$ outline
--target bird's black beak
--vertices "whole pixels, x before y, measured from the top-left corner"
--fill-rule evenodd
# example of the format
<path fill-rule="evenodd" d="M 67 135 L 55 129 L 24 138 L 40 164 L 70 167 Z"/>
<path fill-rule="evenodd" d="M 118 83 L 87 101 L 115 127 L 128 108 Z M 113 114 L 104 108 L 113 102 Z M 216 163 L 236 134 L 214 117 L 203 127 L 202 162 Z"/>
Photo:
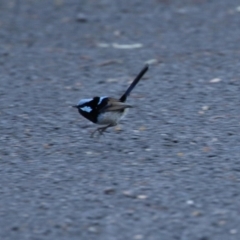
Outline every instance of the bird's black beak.
<path fill-rule="evenodd" d="M 73 105 L 75 106 L 71 106 L 74 108 L 78 108 L 78 105 Z"/>

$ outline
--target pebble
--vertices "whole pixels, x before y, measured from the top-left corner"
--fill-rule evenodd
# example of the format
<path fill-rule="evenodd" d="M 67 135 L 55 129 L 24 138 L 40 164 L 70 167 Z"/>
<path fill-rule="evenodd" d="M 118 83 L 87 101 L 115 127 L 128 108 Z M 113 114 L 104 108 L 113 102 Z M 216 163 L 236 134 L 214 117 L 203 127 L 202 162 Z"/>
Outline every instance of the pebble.
<path fill-rule="evenodd" d="M 83 13 L 78 13 L 76 19 L 78 22 L 87 22 L 87 20 L 88 20 L 86 15 Z"/>
<path fill-rule="evenodd" d="M 239 12 L 240 12 L 240 6 L 238 6 L 237 8 L 236 6 L 236 11 Z"/>
<path fill-rule="evenodd" d="M 140 199 L 147 199 L 149 197 L 146 195 L 138 195 L 137 198 Z"/>
<path fill-rule="evenodd" d="M 222 220 L 217 223 L 221 226 L 222 226 L 226 224 L 226 221 Z"/>
<path fill-rule="evenodd" d="M 188 205 L 193 205 L 194 203 L 194 201 L 192 200 L 187 200 L 186 203 Z"/>
<path fill-rule="evenodd" d="M 146 61 L 145 60 L 145 64 L 150 64 L 148 65 L 155 64 L 159 61 L 156 59 L 150 59 Z"/>
<path fill-rule="evenodd" d="M 147 148 L 144 150 L 148 152 L 151 151 L 153 150 L 150 148 Z"/>
<path fill-rule="evenodd" d="M 211 83 L 217 83 L 221 81 L 221 79 L 219 78 L 213 78 L 215 79 L 211 79 L 210 82 Z"/>
<path fill-rule="evenodd" d="M 209 106 L 204 106 L 203 105 L 202 110 L 205 111 L 209 110 Z"/>
<path fill-rule="evenodd" d="M 97 232 L 97 228 L 93 226 L 90 226 L 88 229 L 89 232 L 96 233 Z"/>
<path fill-rule="evenodd" d="M 105 195 L 106 194 L 109 195 L 115 193 L 115 189 L 111 187 L 107 188 L 104 190 Z"/>
<path fill-rule="evenodd" d="M 114 43 L 112 44 L 113 48 L 120 49 L 129 49 L 142 48 L 143 46 L 144 45 L 140 43 L 130 44 L 122 44 Z"/>
<path fill-rule="evenodd" d="M 122 194 L 127 197 L 133 197 L 131 198 L 135 197 L 132 191 L 125 190 L 127 191 L 123 191 Z"/>
<path fill-rule="evenodd" d="M 192 217 L 193 216 L 197 217 L 202 215 L 203 214 L 199 211 L 193 211 L 192 213 Z"/>
<path fill-rule="evenodd" d="M 231 229 L 230 232 L 230 234 L 236 234 L 238 232 L 237 229 Z"/>

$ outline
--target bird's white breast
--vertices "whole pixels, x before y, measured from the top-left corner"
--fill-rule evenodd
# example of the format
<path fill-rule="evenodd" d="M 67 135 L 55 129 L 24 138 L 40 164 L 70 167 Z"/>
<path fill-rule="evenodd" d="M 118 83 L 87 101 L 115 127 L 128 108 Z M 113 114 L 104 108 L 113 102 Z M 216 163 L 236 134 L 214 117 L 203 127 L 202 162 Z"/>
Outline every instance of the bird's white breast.
<path fill-rule="evenodd" d="M 128 111 L 128 109 L 126 109 L 122 112 L 116 111 L 111 111 L 102 113 L 98 116 L 98 120 L 97 124 L 103 125 L 107 125 L 110 124 L 114 125 L 118 124 L 119 121 L 125 116 Z"/>

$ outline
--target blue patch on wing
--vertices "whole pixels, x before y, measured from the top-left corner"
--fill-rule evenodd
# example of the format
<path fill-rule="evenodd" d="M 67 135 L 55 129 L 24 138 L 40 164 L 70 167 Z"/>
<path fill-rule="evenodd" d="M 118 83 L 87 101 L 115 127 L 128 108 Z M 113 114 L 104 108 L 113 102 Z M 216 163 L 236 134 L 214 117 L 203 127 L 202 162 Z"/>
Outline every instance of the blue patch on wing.
<path fill-rule="evenodd" d="M 88 106 L 85 106 L 80 108 L 82 111 L 90 113 L 92 110 L 92 108 Z"/>

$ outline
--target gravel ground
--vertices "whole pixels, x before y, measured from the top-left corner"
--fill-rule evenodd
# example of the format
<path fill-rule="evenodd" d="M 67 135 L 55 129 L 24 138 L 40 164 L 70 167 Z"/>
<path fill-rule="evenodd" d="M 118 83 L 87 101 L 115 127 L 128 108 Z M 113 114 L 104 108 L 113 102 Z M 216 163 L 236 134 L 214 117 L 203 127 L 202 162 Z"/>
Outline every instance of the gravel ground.
<path fill-rule="evenodd" d="M 142 240 L 240 240 L 240 137 L 239 133 L 240 127 L 240 4 L 239 0 L 166 0 L 132 1 L 91 0 L 87 1 L 67 0 L 1 0 L 0 5 L 0 162 L 0 240 L 78 239 L 85 240 Z M 79 99 L 98 95 L 119 97 L 146 62 L 150 63 L 150 70 L 134 90 L 128 102 L 135 106 L 117 128 L 109 129 L 105 137 L 90 139 L 90 134 L 95 126 L 83 118 L 70 106 L 76 104 Z"/>

